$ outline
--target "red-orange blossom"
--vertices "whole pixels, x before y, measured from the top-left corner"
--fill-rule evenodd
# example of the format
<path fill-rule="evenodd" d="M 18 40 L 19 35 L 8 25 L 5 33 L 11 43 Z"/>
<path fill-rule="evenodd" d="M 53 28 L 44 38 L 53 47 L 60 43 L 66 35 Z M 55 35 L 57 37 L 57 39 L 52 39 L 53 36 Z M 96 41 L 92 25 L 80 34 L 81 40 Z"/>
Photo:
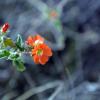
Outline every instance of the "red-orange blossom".
<path fill-rule="evenodd" d="M 39 35 L 37 35 L 33 37 L 31 36 L 29 36 L 26 42 L 29 46 L 33 47 L 32 51 L 31 52 L 33 59 L 36 64 L 40 64 L 39 63 L 43 65 L 46 64 L 46 63 L 48 60 L 51 55 L 52 57 L 52 51 L 50 47 L 48 47 L 48 45 L 44 43 L 44 38 Z"/>

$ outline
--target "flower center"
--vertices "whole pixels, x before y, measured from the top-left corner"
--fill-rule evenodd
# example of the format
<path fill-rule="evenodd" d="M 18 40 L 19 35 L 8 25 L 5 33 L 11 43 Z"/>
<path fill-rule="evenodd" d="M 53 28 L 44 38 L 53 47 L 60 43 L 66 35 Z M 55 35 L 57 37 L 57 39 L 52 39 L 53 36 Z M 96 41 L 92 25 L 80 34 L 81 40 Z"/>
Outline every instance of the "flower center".
<path fill-rule="evenodd" d="M 37 50 L 36 54 L 40 56 L 43 54 L 43 50 L 42 49 L 38 49 L 40 50 Z"/>
<path fill-rule="evenodd" d="M 36 46 L 43 43 L 42 41 L 38 40 L 35 41 L 35 46 Z"/>

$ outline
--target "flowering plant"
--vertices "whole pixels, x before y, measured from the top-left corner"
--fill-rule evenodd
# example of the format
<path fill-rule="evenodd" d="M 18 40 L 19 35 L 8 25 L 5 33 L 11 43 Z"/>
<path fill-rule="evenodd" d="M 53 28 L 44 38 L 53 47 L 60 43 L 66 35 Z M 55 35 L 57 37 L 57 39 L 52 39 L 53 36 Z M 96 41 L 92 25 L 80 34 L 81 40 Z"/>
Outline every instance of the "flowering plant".
<path fill-rule="evenodd" d="M 36 64 L 42 64 L 42 65 L 46 64 L 46 63 L 48 60 L 51 55 L 52 57 L 52 51 L 50 47 L 45 43 L 44 38 L 37 34 L 38 35 L 33 36 L 29 36 L 26 41 L 27 42 L 23 42 L 22 38 L 20 34 L 18 34 L 16 41 L 14 41 L 10 38 L 6 36 L 7 31 L 8 32 L 10 25 L 7 23 L 6 23 L 1 27 L 0 32 L 0 58 L 6 58 L 6 60 L 11 60 L 14 66 L 16 66 L 17 70 L 22 71 L 26 70 L 25 69 L 24 63 L 22 59 L 22 54 L 27 52 L 28 53 L 32 56 L 33 59 Z"/>

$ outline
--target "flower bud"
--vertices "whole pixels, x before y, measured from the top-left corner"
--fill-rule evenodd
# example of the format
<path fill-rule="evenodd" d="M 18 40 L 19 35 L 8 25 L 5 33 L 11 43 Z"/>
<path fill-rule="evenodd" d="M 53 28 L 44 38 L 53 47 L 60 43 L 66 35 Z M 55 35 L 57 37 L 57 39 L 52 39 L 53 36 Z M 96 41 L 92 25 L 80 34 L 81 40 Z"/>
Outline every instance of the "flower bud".
<path fill-rule="evenodd" d="M 9 24 L 7 23 L 6 23 L 2 26 L 1 31 L 2 33 L 6 33 L 9 28 Z"/>

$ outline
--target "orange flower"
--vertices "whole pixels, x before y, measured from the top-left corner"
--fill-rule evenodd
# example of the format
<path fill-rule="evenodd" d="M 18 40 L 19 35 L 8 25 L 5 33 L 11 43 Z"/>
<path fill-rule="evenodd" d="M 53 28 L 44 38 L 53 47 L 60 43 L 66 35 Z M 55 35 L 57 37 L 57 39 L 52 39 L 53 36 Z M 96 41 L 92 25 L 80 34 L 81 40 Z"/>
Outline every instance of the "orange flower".
<path fill-rule="evenodd" d="M 29 36 L 26 42 L 27 44 L 31 46 L 35 46 L 39 44 L 42 44 L 44 42 L 44 38 L 39 35 L 35 35 L 37 36 Z"/>
<path fill-rule="evenodd" d="M 50 56 L 52 56 L 52 52 L 51 48 L 48 47 L 44 42 L 44 38 L 39 35 L 37 35 L 33 37 L 31 36 L 29 36 L 26 42 L 28 45 L 33 47 L 32 51 L 31 52 L 33 59 L 36 64 L 40 64 L 39 63 L 43 65 L 47 62 Z"/>
<path fill-rule="evenodd" d="M 54 10 L 50 12 L 50 17 L 55 18 L 57 18 L 58 15 L 56 11 Z"/>
<path fill-rule="evenodd" d="M 46 44 L 42 43 L 44 44 L 40 44 L 33 49 L 32 52 L 33 59 L 36 64 L 40 64 L 39 63 L 43 65 L 47 62 L 50 56 L 52 56 L 52 52 L 51 48 L 49 48 Z"/>

